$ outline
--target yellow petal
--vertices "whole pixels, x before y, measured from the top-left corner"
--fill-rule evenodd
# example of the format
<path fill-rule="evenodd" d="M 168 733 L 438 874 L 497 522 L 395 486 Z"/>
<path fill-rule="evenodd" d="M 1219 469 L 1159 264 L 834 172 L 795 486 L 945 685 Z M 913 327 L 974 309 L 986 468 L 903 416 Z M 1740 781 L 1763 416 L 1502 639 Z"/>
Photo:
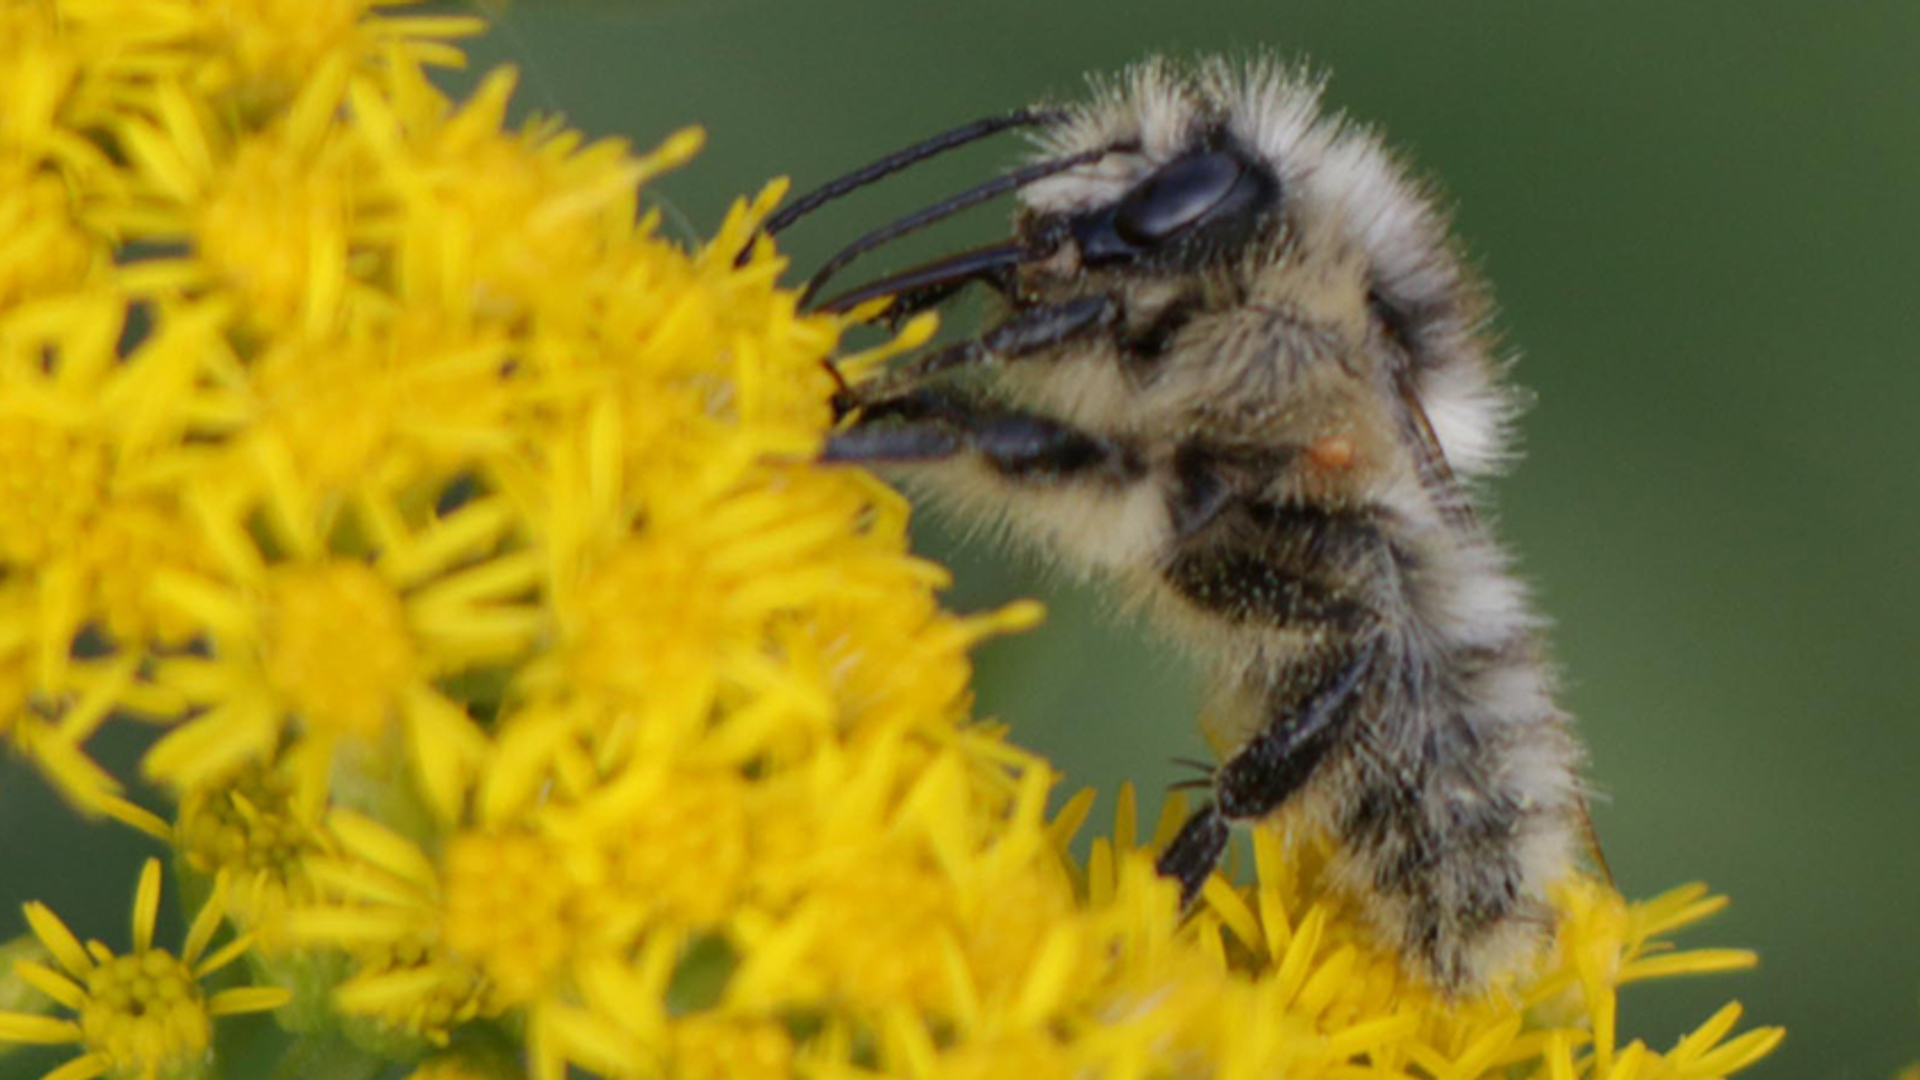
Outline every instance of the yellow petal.
<path fill-rule="evenodd" d="M 1785 1028 L 1775 1026 L 1756 1029 L 1740 1036 L 1698 1059 L 1693 1066 L 1703 1076 L 1723 1077 L 1741 1070 L 1767 1056 L 1785 1039 Z"/>
<path fill-rule="evenodd" d="M 92 1080 L 105 1074 L 112 1065 L 112 1057 L 99 1051 L 87 1054 L 68 1062 L 48 1073 L 42 1080 Z"/>
<path fill-rule="evenodd" d="M 208 1001 L 208 1013 L 214 1017 L 272 1010 L 285 1004 L 292 999 L 292 992 L 282 987 L 240 987 L 216 992 Z"/>
<path fill-rule="evenodd" d="M 144 953 L 151 950 L 160 897 L 161 877 L 160 862 L 154 858 L 149 858 L 144 864 L 137 887 L 132 916 L 132 930 L 133 952 Z"/>
<path fill-rule="evenodd" d="M 76 1022 L 29 1014 L 0 1012 L 0 1041 L 33 1044 L 77 1043 L 82 1040 L 82 1031 Z"/>
<path fill-rule="evenodd" d="M 406 881 L 431 886 L 438 882 L 438 872 L 435 866 L 412 842 L 369 817 L 346 810 L 336 810 L 328 816 L 328 824 L 346 848 L 359 857 Z"/>
<path fill-rule="evenodd" d="M 94 968 L 94 963 L 78 940 L 60 919 L 46 906 L 38 902 L 30 902 L 22 906 L 24 914 L 35 935 L 69 974 L 83 978 Z"/>
<path fill-rule="evenodd" d="M 225 872 L 216 876 L 213 892 L 203 904 L 190 928 L 182 949 L 181 961 L 191 967 L 195 964 L 224 920 L 229 879 Z M 196 969 L 196 976 L 203 976 L 215 968 Z"/>
<path fill-rule="evenodd" d="M 1748 969 L 1758 965 L 1758 955 L 1751 950 L 1735 949 L 1702 949 L 1665 954 L 1632 961 L 1623 967 L 1617 979 L 1617 985 L 1623 985 L 1645 979 L 1697 974 L 1716 973 Z"/>
<path fill-rule="evenodd" d="M 221 969 L 245 953 L 253 944 L 252 934 L 242 934 L 206 958 L 194 970 L 195 977 L 203 977 Z"/>
<path fill-rule="evenodd" d="M 84 989 L 64 975 L 36 961 L 22 960 L 15 963 L 13 972 L 21 979 L 67 1008 L 79 1011 L 86 999 Z"/>

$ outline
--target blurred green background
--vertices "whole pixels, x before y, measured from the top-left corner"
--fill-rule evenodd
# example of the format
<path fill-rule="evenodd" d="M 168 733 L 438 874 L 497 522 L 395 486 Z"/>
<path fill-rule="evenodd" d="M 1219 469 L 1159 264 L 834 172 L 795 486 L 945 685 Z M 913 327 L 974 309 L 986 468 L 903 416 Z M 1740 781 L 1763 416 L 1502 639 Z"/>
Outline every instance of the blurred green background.
<path fill-rule="evenodd" d="M 1554 643 L 1605 800 L 1595 817 L 1619 885 L 1639 897 L 1699 878 L 1734 897 L 1733 909 L 1684 941 L 1759 948 L 1759 972 L 1629 991 L 1622 1028 L 1662 1047 L 1729 997 L 1747 1004 L 1750 1022 L 1788 1024 L 1789 1041 L 1754 1077 L 1889 1078 L 1920 1049 L 1920 469 L 1912 449 L 1920 390 L 1920 208 L 1920 6 L 1909 0 L 1802 3 L 1195 2 L 771 0 L 627 3 L 519 3 L 473 52 L 478 70 L 509 60 L 523 67 L 522 108 L 557 111 L 591 134 L 622 134 L 644 148 L 689 122 L 707 126 L 711 144 L 695 165 L 660 184 L 675 236 L 704 236 L 732 198 L 783 172 L 805 186 L 944 127 L 1038 98 L 1075 95 L 1084 72 L 1111 70 L 1148 53 L 1274 50 L 1332 73 L 1329 103 L 1383 130 L 1448 192 L 1469 250 L 1494 283 L 1519 379 L 1539 397 L 1523 425 L 1526 460 L 1498 488 L 1500 526 L 1557 625 Z M 981 655 L 980 706 L 1104 799 L 1130 778 L 1155 808 L 1179 755 L 1201 755 L 1190 676 L 1137 628 L 1103 618 L 1100 596 L 923 523 L 924 549 L 957 568 L 953 605 L 969 610 L 1036 593 L 1051 603 L 1047 627 Z M 142 843 L 110 828 L 73 825 L 31 775 L 0 763 L 0 935 L 15 933 L 19 900 L 42 897 L 86 931 L 119 943 Z M 1010 139 L 927 166 L 795 229 L 788 245 L 804 267 L 850 234 L 1014 161 Z M 866 265 L 877 268 L 995 234 L 1001 216 L 988 209 Z M 38 1075 L 54 1057 L 4 1061 L 0 1076 Z"/>

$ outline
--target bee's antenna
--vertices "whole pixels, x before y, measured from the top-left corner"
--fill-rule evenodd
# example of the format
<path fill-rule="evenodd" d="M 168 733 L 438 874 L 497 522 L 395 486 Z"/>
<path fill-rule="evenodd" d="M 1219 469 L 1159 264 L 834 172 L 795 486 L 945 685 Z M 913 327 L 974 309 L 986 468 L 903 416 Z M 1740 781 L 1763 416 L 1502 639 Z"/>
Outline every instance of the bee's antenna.
<path fill-rule="evenodd" d="M 828 259 L 808 282 L 802 293 L 801 304 L 804 308 L 829 278 L 861 255 L 890 241 L 935 223 L 971 207 L 1040 180 L 1098 160 L 1110 153 L 1130 148 L 1129 144 L 1093 149 L 1011 171 L 862 236 Z"/>
<path fill-rule="evenodd" d="M 1012 128 L 1049 125 L 1065 118 L 1065 112 L 1022 109 L 1004 115 L 976 120 L 890 154 L 866 166 L 814 188 L 767 219 L 761 230 L 768 235 L 776 234 L 819 207 L 911 165 Z"/>

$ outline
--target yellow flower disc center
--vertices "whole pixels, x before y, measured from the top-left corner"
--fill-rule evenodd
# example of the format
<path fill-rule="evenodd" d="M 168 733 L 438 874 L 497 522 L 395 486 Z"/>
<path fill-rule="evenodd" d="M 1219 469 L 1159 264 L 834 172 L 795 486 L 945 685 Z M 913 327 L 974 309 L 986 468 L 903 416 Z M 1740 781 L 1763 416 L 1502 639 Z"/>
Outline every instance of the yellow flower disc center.
<path fill-rule="evenodd" d="M 0 416 L 0 506 L 6 507 L 7 527 L 0 530 L 0 562 L 37 563 L 73 550 L 84 536 L 84 529 L 100 503 L 109 460 L 103 447 L 74 438 L 70 433 L 26 415 Z"/>
<path fill-rule="evenodd" d="M 751 797 L 747 782 L 729 774 L 706 776 L 676 776 L 664 782 L 626 822 L 628 828 L 607 838 L 611 842 L 612 883 L 623 902 L 698 924 L 718 922 L 732 909 L 747 878 L 750 824 L 746 808 Z"/>
<path fill-rule="evenodd" d="M 165 950 L 155 949 L 114 957 L 94 968 L 86 978 L 86 999 L 79 1016 L 84 1041 L 89 1048 L 111 1057 L 115 1070 L 124 1075 L 159 1075 L 209 1052 L 211 1019 L 197 982 L 188 967 Z"/>
<path fill-rule="evenodd" d="M 223 786 L 190 797 L 182 807 L 177 826 L 177 843 L 195 868 L 207 874 L 223 869 L 265 873 L 278 882 L 302 871 L 302 860 L 316 848 L 314 830 L 293 810 L 293 784 L 287 776 L 256 763 L 245 768 Z"/>
<path fill-rule="evenodd" d="M 450 843 L 444 855 L 444 877 L 446 944 L 454 953 L 478 963 L 507 1002 L 523 1002 L 539 997 L 569 955 L 570 943 L 580 934 L 571 916 L 573 889 L 555 851 L 531 836 L 487 836 L 467 834 Z"/>
<path fill-rule="evenodd" d="M 311 727 L 366 739 L 379 735 L 392 715 L 399 694 L 414 676 L 418 664 L 401 601 L 391 587 L 366 566 L 351 561 L 277 569 L 270 590 L 270 622 L 265 663 L 267 681 Z"/>
<path fill-rule="evenodd" d="M 188 616 L 151 601 L 149 590 L 156 569 L 196 566 L 195 533 L 180 515 L 158 506 L 134 499 L 116 499 L 104 507 L 85 537 L 85 557 L 102 618 L 111 636 L 120 642 L 133 642 L 155 637 L 176 643 L 190 637 L 197 628 Z"/>
<path fill-rule="evenodd" d="M 947 893 L 933 875 L 914 866 L 875 862 L 858 874 L 827 883 L 817 891 L 821 925 L 819 952 L 814 958 L 849 998 L 875 1007 L 907 1003 L 924 1006 L 944 1000 L 948 966 L 942 934 L 953 924 Z"/>
<path fill-rule="evenodd" d="M 680 705 L 696 709 L 704 703 L 726 628 L 724 591 L 727 583 L 708 566 L 704 555 L 687 536 L 647 536 L 630 541 L 609 557 L 583 585 L 578 602 L 578 635 L 571 653 L 571 676 L 579 685 L 625 697 L 644 698 L 665 709 Z"/>

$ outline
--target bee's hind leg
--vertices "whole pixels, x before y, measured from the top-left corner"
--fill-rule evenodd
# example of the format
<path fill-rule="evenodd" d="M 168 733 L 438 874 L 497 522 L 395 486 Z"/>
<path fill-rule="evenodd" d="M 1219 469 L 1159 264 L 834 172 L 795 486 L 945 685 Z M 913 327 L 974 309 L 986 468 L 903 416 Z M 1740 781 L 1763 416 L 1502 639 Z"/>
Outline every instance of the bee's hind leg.
<path fill-rule="evenodd" d="M 1373 657 L 1373 649 L 1364 645 L 1341 662 L 1330 663 L 1315 688 L 1298 707 L 1291 708 L 1238 750 L 1213 773 L 1213 799 L 1195 811 L 1156 862 L 1158 872 L 1179 882 L 1183 906 L 1193 901 L 1225 852 L 1232 823 L 1257 820 L 1274 812 L 1303 785 L 1336 744 Z"/>

